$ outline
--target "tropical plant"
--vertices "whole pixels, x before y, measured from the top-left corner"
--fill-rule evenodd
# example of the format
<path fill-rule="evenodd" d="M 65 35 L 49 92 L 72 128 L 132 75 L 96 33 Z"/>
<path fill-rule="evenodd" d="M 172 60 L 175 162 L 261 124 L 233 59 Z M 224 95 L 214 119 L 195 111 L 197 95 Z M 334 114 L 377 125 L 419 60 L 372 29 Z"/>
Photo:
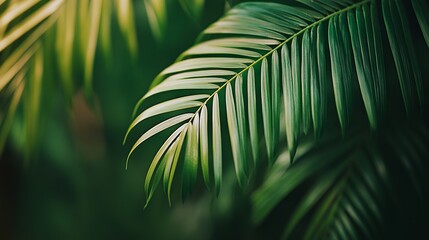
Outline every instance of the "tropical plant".
<path fill-rule="evenodd" d="M 254 220 L 259 223 L 282 202 L 297 196 L 296 189 L 305 188 L 302 198 L 290 215 L 283 237 L 297 236 L 345 239 L 372 238 L 381 232 L 376 227 L 386 216 L 383 211 L 383 201 L 388 198 L 395 178 L 406 176 L 421 194 L 422 203 L 429 198 L 422 188 L 425 178 L 428 139 L 426 123 L 420 123 L 424 117 L 426 83 L 422 81 L 419 50 L 428 53 L 429 7 L 424 0 L 341 0 L 325 1 L 298 0 L 281 3 L 255 2 L 238 4 L 222 18 L 203 31 L 195 46 L 184 52 L 175 63 L 164 70 L 154 79 L 152 87 L 135 106 L 134 118 L 123 141 L 137 125 L 144 125 L 144 132 L 131 148 L 128 158 L 142 144 L 152 137 L 168 129 L 169 135 L 152 160 L 144 184 L 148 203 L 161 181 L 170 202 L 173 181 L 181 169 L 182 198 L 186 197 L 195 186 L 200 167 L 205 186 L 219 194 L 221 189 L 224 160 L 232 158 L 238 184 L 243 187 L 259 181 L 251 178 L 261 174 L 264 165 L 274 166 L 271 171 L 281 176 L 268 177 L 252 197 Z M 285 150 L 291 166 L 274 161 Z M 304 219 L 310 219 L 304 233 L 297 231 L 296 226 Z M 414 120 L 414 127 L 410 127 L 401 115 Z M 410 22 L 419 24 L 420 28 L 412 30 Z M 392 170 L 395 165 L 402 171 Z M 342 129 L 339 135 L 337 125 Z M 325 141 L 333 136 L 335 140 Z"/>
<path fill-rule="evenodd" d="M 114 233 L 106 233 L 106 224 L 122 237 L 132 237 L 201 239 L 215 233 L 212 238 L 234 237 L 267 239 L 290 238 L 370 239 L 375 238 L 400 239 L 420 237 L 429 223 L 427 205 L 429 194 L 425 186 L 427 182 L 429 133 L 426 99 L 428 71 L 424 66 L 429 57 L 429 4 L 424 0 L 278 0 L 265 2 L 182 0 L 0 0 L 0 213 L 0 238 L 9 239 L 7 231 L 18 231 L 21 237 L 59 238 L 54 233 L 75 233 L 76 238 L 112 237 Z M 126 106 L 139 89 L 131 79 L 142 81 L 140 73 L 130 73 L 137 68 L 148 78 L 180 49 L 188 47 L 195 31 L 188 26 L 207 26 L 225 7 L 229 12 L 204 30 L 193 46 L 178 57 L 177 61 L 158 75 L 149 90 L 137 104 L 125 140 L 138 137 L 127 158 L 143 149 L 151 161 L 129 161 L 133 168 L 125 174 L 117 166 L 121 153 L 118 137 L 123 128 Z M 64 133 L 59 128 L 68 126 L 61 113 L 78 116 L 88 109 L 80 107 L 80 88 L 94 108 L 101 102 L 107 136 L 94 139 L 108 142 L 107 150 L 92 158 L 72 143 L 85 139 L 77 136 L 83 128 Z M 161 182 L 170 204 L 176 195 L 174 184 L 182 185 L 183 200 L 200 185 L 195 185 L 200 174 L 206 186 L 219 198 L 212 201 L 207 197 L 193 198 L 168 210 L 155 191 Z M 144 185 L 147 203 L 157 201 L 148 208 L 143 217 L 135 213 L 140 205 L 139 167 L 148 169 Z M 42 157 L 21 177 L 14 161 L 22 157 L 31 158 L 38 155 L 36 149 Z M 179 221 L 171 223 L 165 218 L 179 216 Z M 95 153 L 100 144 L 86 146 Z M 50 117 L 46 129 L 40 124 Z M 121 35 L 123 43 L 117 42 L 117 35 Z M 243 191 L 236 191 L 236 182 Z M 210 7 L 220 5 L 216 12 Z M 85 171 L 91 167 L 99 172 Z M 96 127 L 104 128 L 100 120 Z M 2 225 L 6 220 L 12 227 Z M 55 116 L 50 113 L 54 104 Z M 47 237 L 43 227 L 50 231 Z"/>
<path fill-rule="evenodd" d="M 356 133 L 344 140 L 331 138 L 315 145 L 311 144 L 301 151 L 297 159 L 297 164 L 291 165 L 288 157 L 279 158 L 262 186 L 252 194 L 253 222 L 259 224 L 269 223 L 281 218 L 283 230 L 275 229 L 274 238 L 292 239 L 296 238 L 311 239 L 374 239 L 382 238 L 397 239 L 409 237 L 418 238 L 420 233 L 412 229 L 418 229 L 425 225 L 427 220 L 422 214 L 427 211 L 428 192 L 423 183 L 428 181 L 426 174 L 429 165 L 425 159 L 429 158 L 429 153 L 425 148 L 429 139 L 427 127 L 421 124 L 412 127 L 392 126 L 388 132 L 384 132 L 373 138 L 370 132 Z M 289 208 L 294 205 L 292 214 L 275 217 L 279 209 Z M 389 236 L 389 230 L 397 226 L 402 229 Z M 406 219 L 411 217 L 412 221 L 408 222 L 399 219 Z M 401 206 L 412 206 L 405 210 L 401 209 Z M 395 216 L 397 219 L 389 219 L 388 216 Z"/>
<path fill-rule="evenodd" d="M 42 108 L 41 97 L 55 79 L 60 79 L 59 84 L 67 102 L 71 102 L 72 95 L 83 86 L 87 98 L 92 97 L 93 73 L 94 63 L 97 47 L 101 48 L 105 58 L 106 63 L 110 63 L 112 56 L 112 28 L 117 24 L 124 37 L 131 54 L 135 58 L 138 52 L 137 39 L 134 15 L 135 7 L 144 8 L 150 26 L 154 35 L 159 38 L 163 36 L 167 19 L 167 1 L 142 0 L 140 6 L 131 0 L 117 0 L 113 1 L 93 0 L 54 0 L 50 1 L 30 0 L 2 0 L 0 4 L 0 95 L 1 99 L 0 112 L 0 154 L 3 149 L 20 103 L 24 102 L 25 150 L 27 154 L 31 153 L 38 138 L 39 124 L 39 113 Z M 192 16 L 197 17 L 203 9 L 204 1 L 196 1 L 200 3 L 192 9 Z M 185 0 L 180 2 L 186 10 L 192 5 L 192 1 Z M 59 71 L 50 71 L 53 65 Z M 116 17 L 118 21 L 113 21 L 111 17 Z"/>
<path fill-rule="evenodd" d="M 2 124 L 0 142 L 0 152 L 2 152 L 6 139 L 21 99 L 24 103 L 26 138 L 26 151 L 31 152 L 37 139 L 39 112 L 41 108 L 41 94 L 54 76 L 52 71 L 46 71 L 54 64 L 58 64 L 59 77 L 64 95 L 69 103 L 75 90 L 83 83 L 87 97 L 92 93 L 92 74 L 96 49 L 99 41 L 105 53 L 108 58 L 111 46 L 110 39 L 111 17 L 114 10 L 117 14 L 120 27 L 126 37 L 131 52 L 136 53 L 137 43 L 134 26 L 133 11 L 131 1 L 116 1 L 114 9 L 112 1 L 85 1 L 65 0 L 43 1 L 34 0 L 28 1 L 1 1 L 0 40 L 1 65 L 0 70 L 0 93 L 2 94 L 1 119 Z M 49 48 L 51 44 L 55 45 L 55 49 Z M 53 61 L 53 54 L 58 61 Z M 84 74 L 77 74 L 81 69 Z"/>

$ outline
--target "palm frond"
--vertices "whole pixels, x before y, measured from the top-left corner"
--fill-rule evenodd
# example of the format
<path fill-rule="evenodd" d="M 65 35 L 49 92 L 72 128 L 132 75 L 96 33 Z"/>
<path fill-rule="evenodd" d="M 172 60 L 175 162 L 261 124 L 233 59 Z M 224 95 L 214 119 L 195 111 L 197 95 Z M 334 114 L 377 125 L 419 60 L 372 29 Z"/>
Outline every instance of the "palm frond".
<path fill-rule="evenodd" d="M 42 51 L 41 43 L 40 39 L 47 31 L 53 27 L 59 16 L 59 12 L 62 8 L 63 1 L 57 0 L 44 3 L 37 1 L 13 1 L 8 4 L 0 16 L 0 54 L 1 59 L 0 72 L 0 94 L 2 98 L 2 105 L 0 111 L 5 115 L 0 117 L 0 122 L 2 126 L 1 130 L 0 151 L 4 148 L 7 136 L 10 130 L 15 114 L 26 88 L 31 87 L 29 95 L 26 99 L 31 103 L 26 105 L 27 126 L 28 134 L 33 133 L 38 120 L 37 114 L 31 116 L 31 113 L 38 113 L 38 105 L 40 94 L 40 83 L 42 76 L 42 69 L 40 65 L 43 57 L 40 55 Z M 29 149 L 33 147 L 35 140 L 31 138 L 26 138 L 26 143 Z M 30 110 L 31 106 L 35 108 Z M 31 81 L 27 81 L 28 77 Z"/>
<path fill-rule="evenodd" d="M 420 147 L 428 142 L 427 128 L 419 123 L 417 127 L 396 129 L 381 136 L 376 140 L 368 133 L 361 134 L 341 143 L 330 140 L 305 150 L 298 157 L 298 162 L 285 170 L 282 162 L 289 162 L 290 158 L 282 159 L 273 168 L 272 173 L 258 190 L 252 196 L 254 222 L 258 224 L 269 218 L 271 213 L 277 211 L 279 205 L 287 204 L 289 209 L 293 209 L 287 220 L 282 236 L 283 239 L 297 238 L 302 239 L 362 239 L 385 238 L 381 236 L 383 227 L 387 227 L 387 212 L 398 211 L 397 206 L 414 204 L 417 208 L 409 208 L 408 211 L 420 211 L 420 206 L 428 196 L 428 192 L 421 188 L 427 180 L 425 174 L 419 174 L 420 170 L 427 170 L 428 165 L 420 161 L 429 157 L 428 151 Z M 401 187 L 409 188 L 408 183 L 415 187 L 414 195 L 418 198 L 397 195 L 405 192 Z M 404 177 L 394 170 L 394 164 L 400 169 L 406 169 Z M 393 179 L 400 179 L 404 184 L 395 186 Z M 306 232 L 299 232 L 300 226 L 305 226 Z M 422 199 L 420 204 L 410 199 Z M 298 196 L 298 202 L 289 200 Z"/>
<path fill-rule="evenodd" d="M 0 132 L 0 152 L 2 152 L 4 148 L 6 142 L 7 136 L 12 125 L 18 105 L 22 97 L 22 94 L 24 89 L 24 85 L 23 80 L 24 76 L 22 73 L 15 77 L 13 84 L 10 84 L 9 90 L 8 88 L 8 93 L 2 98 L 11 98 L 9 99 L 2 99 L 2 105 L 7 102 L 7 106 L 1 106 L 2 108 L 4 107 L 8 110 L 0 116 L 1 123 Z"/>
<path fill-rule="evenodd" d="M 423 35 L 427 45 L 428 45 L 429 48 L 429 17 L 427 14 L 429 11 L 429 4 L 423 0 L 412 0 L 412 5 L 414 10 Z"/>
<path fill-rule="evenodd" d="M 408 112 L 412 111 L 411 108 L 416 105 L 411 101 L 416 101 L 413 96 L 417 95 L 421 106 L 423 103 L 423 88 L 421 78 L 421 73 L 417 66 L 419 66 L 416 59 L 416 55 L 412 41 L 410 30 L 406 13 L 401 9 L 404 9 L 404 4 L 400 1 L 397 0 L 393 1 L 383 1 L 383 15 L 390 44 L 392 47 L 392 52 L 395 62 L 405 106 Z M 412 90 L 413 89 L 417 89 L 417 94 Z"/>
<path fill-rule="evenodd" d="M 131 53 L 136 54 L 137 52 L 137 39 L 135 26 L 134 17 L 133 1 L 131 0 L 117 0 L 116 2 L 116 6 L 119 25 L 121 30 L 122 31 L 124 36 L 126 37 L 128 46 L 131 51 Z"/>
<path fill-rule="evenodd" d="M 135 2 L 131 0 L 104 1 L 100 0 L 64 0 L 42 1 L 33 0 L 19 1 L 0 1 L 0 57 L 1 61 L 0 70 L 0 94 L 4 89 L 14 78 L 17 74 L 25 72 L 27 68 L 32 68 L 34 55 L 42 51 L 33 45 L 42 45 L 49 34 L 54 33 L 55 56 L 48 55 L 54 57 L 58 65 L 62 89 L 69 103 L 75 89 L 82 87 L 76 79 L 84 78 L 83 85 L 86 95 L 90 96 L 92 89 L 92 78 L 96 51 L 99 44 L 108 64 L 112 56 L 112 45 L 111 40 L 112 16 L 116 16 L 120 31 L 124 36 L 132 57 L 136 58 L 138 50 L 136 27 L 134 22 Z M 166 30 L 167 14 L 167 0 L 144 0 L 144 4 L 151 29 L 154 36 L 160 39 Z M 203 13 L 204 1 L 187 1 L 179 1 L 185 10 L 192 16 L 197 18 Z M 32 77 L 24 74 L 25 82 L 32 81 Z M 82 76 L 76 76 L 78 72 L 83 72 Z M 1 112 L 6 112 L 6 106 Z M 2 133 L 5 137 L 7 132 Z M 35 112 L 36 108 L 30 112 Z"/>
<path fill-rule="evenodd" d="M 198 21 L 201 17 L 201 15 L 203 11 L 205 3 L 205 0 L 179 0 L 180 3 L 182 7 L 194 20 Z"/>
<path fill-rule="evenodd" d="M 40 81 L 45 78 L 43 61 L 47 53 L 42 46 L 47 42 L 47 37 L 56 32 L 54 40 L 59 71 L 64 93 L 69 101 L 76 87 L 75 79 L 75 69 L 81 67 L 84 73 L 84 86 L 88 96 L 92 91 L 92 76 L 95 54 L 99 41 L 107 54 L 112 45 L 107 41 L 110 37 L 110 16 L 116 12 L 119 17 L 120 27 L 126 38 L 131 51 L 136 52 L 136 37 L 133 20 L 131 0 L 117 2 L 121 5 L 113 9 L 110 1 L 82 1 L 70 0 L 32 1 L 12 1 L 2 2 L 2 9 L 0 13 L 0 92 L 2 100 L 0 123 L 2 124 L 0 147 L 2 149 L 9 131 L 14 114 L 22 98 L 20 92 L 10 94 L 10 91 L 25 89 L 26 94 L 25 112 L 24 116 L 25 120 L 27 150 L 32 149 L 37 137 L 36 131 L 38 127 L 38 116 L 40 108 L 40 94 L 42 87 Z M 73 60 L 79 57 L 82 66 L 73 66 Z M 77 46 L 81 51 L 75 51 Z"/>
<path fill-rule="evenodd" d="M 167 17 L 167 13 L 166 6 L 167 4 L 165 0 L 145 0 L 144 3 L 145 3 L 145 7 L 148 18 L 149 25 L 151 28 L 152 32 L 157 39 L 159 40 L 163 39 L 165 32 Z"/>
<path fill-rule="evenodd" d="M 289 151 L 293 157 L 301 136 L 313 132 L 320 138 L 327 122 L 328 99 L 333 95 L 340 125 L 345 134 L 355 116 L 356 103 L 363 101 L 371 129 L 375 130 L 382 123 L 386 105 L 386 78 L 383 48 L 383 26 L 379 22 L 383 20 L 395 62 L 406 110 L 411 113 L 423 104 L 423 88 L 405 11 L 401 1 L 342 0 L 328 1 L 298 0 L 292 5 L 273 3 L 243 3 L 233 8 L 222 18 L 206 29 L 200 37 L 200 42 L 180 56 L 176 63 L 167 68 L 156 77 L 151 88 L 136 105 L 134 116 L 149 97 L 168 92 L 177 97 L 168 101 L 173 105 L 183 102 L 183 95 L 208 94 L 206 98 L 191 101 L 199 106 L 193 106 L 189 103 L 180 111 L 192 115 L 174 124 L 183 123 L 180 135 L 190 137 L 188 128 L 193 128 L 203 109 L 212 107 L 214 114 L 206 116 L 214 123 L 208 134 L 216 147 L 212 152 L 215 172 L 213 182 L 220 186 L 219 168 L 225 145 L 230 147 L 238 181 L 242 186 L 248 182 L 250 165 L 247 156 L 250 149 L 255 162 L 260 158 L 274 159 L 279 139 L 281 112 L 285 113 L 284 120 Z M 143 110 L 131 124 L 126 135 L 145 119 L 148 110 Z M 219 124 L 220 109 L 225 109 L 229 134 Z M 184 167 L 183 178 L 196 175 L 198 167 Z M 152 176 L 154 170 L 161 171 L 162 161 L 153 161 L 147 176 Z M 178 109 L 171 108 L 170 112 L 165 109 L 151 115 L 175 115 Z M 171 143 L 158 154 L 163 155 L 178 146 Z M 187 141 L 187 148 L 204 148 L 194 141 Z M 130 154 L 147 139 L 140 138 L 131 149 Z M 204 170 L 207 182 L 207 160 L 204 156 Z M 219 136 L 229 135 L 229 145 Z M 260 136 L 264 137 L 264 148 L 259 145 Z M 164 125 L 158 132 L 166 130 L 173 125 Z M 184 192 L 189 192 L 189 184 L 184 184 Z M 262 126 L 263 134 L 259 136 L 258 126 Z M 170 180 L 176 171 L 170 171 Z M 328 86 L 332 81 L 333 91 Z M 190 90 L 183 94 L 179 90 Z M 200 129 L 192 134 L 205 131 Z"/>

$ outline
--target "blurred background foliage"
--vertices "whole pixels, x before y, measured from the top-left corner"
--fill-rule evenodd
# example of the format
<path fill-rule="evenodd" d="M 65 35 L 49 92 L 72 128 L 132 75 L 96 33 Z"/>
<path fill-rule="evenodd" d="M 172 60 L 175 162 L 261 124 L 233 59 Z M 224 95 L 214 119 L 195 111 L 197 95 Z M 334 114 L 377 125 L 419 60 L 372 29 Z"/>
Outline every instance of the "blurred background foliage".
<path fill-rule="evenodd" d="M 0 239 L 234 239 L 272 239 L 289 233 L 283 232 L 289 205 L 299 206 L 297 202 L 307 194 L 305 189 L 294 190 L 295 197 L 284 199 L 257 228 L 252 222 L 251 207 L 262 194 L 274 194 L 268 183 L 280 179 L 289 164 L 287 154 L 280 154 L 264 185 L 252 196 L 252 189 L 238 190 L 232 166 L 225 166 L 223 189 L 218 198 L 204 190 L 202 180 L 192 196 L 182 203 L 177 199 L 170 208 L 163 192 L 157 192 L 147 208 L 143 209 L 145 201 L 143 182 L 151 159 L 157 148 L 139 149 L 125 172 L 125 159 L 129 149 L 122 146 L 124 134 L 131 120 L 131 113 L 136 102 L 146 92 L 155 76 L 173 62 L 181 53 L 192 45 L 200 32 L 240 1 L 208 0 L 60 0 L 56 1 L 0 0 L 0 147 L 1 151 L 0 168 Z M 391 226 L 405 229 L 398 235 L 384 228 L 385 235 L 394 238 L 419 235 L 428 223 L 428 219 L 390 201 L 384 210 L 395 209 L 403 212 L 404 219 L 397 219 L 392 211 Z M 393 199 L 410 198 L 409 206 L 420 204 L 423 213 L 427 212 L 427 191 L 422 189 L 422 199 L 414 201 L 414 191 L 407 188 L 413 180 L 402 181 L 397 178 L 392 184 L 400 186 L 403 192 L 397 192 Z M 313 184 L 324 178 L 325 165 L 302 185 L 312 190 Z M 423 147 L 428 141 L 427 128 L 423 126 L 419 138 Z M 311 148 L 304 147 L 297 152 L 298 160 L 308 150 L 311 157 Z M 376 142 L 390 151 L 393 143 L 383 141 Z M 256 176 L 253 188 L 263 182 L 264 176 Z M 363 151 L 373 153 L 368 143 L 361 143 Z M 152 143 L 165 140 L 165 134 L 152 139 Z M 428 56 L 418 52 L 421 62 L 429 61 Z M 411 151 L 422 157 L 427 156 L 427 151 Z M 429 69 L 423 68 L 423 77 L 427 79 Z M 386 154 L 383 159 L 394 158 L 394 154 Z M 417 182 L 424 182 L 428 178 L 423 175 Z M 298 224 L 296 228 L 298 232 L 306 228 Z M 324 147 L 320 144 L 315 147 L 317 152 Z M 301 164 L 312 164 L 311 158 Z M 173 189 L 177 197 L 181 189 Z M 337 157 L 327 164 L 336 164 Z M 419 41 L 420 49 L 425 42 Z M 372 133 L 363 132 L 364 137 Z"/>
<path fill-rule="evenodd" d="M 135 161 L 129 170 L 125 172 L 125 161 L 127 149 L 122 146 L 122 140 L 129 123 L 133 107 L 139 98 L 148 88 L 152 79 L 184 50 L 191 46 L 200 31 L 223 14 L 225 1 L 127 0 L 72 1 L 21 1 L 7 0 L 0 1 L 1 71 L 1 113 L 0 118 L 1 138 L 5 145 L 0 162 L 0 239 L 174 239 L 205 238 L 213 233 L 211 214 L 212 198 L 208 197 L 188 201 L 183 205 L 178 203 L 169 209 L 166 199 L 160 198 L 144 211 L 143 174 L 149 161 Z M 11 32 L 47 6 L 52 6 L 55 2 L 58 6 L 9 45 L 4 44 Z M 36 46 L 24 66 L 6 65 L 14 52 L 20 51 L 26 40 L 41 28 L 44 32 L 31 42 L 31 47 Z M 223 212 L 215 211 L 222 218 L 229 217 L 230 199 L 223 199 Z M 12 69 L 25 75 L 14 74 L 10 80 L 17 83 L 5 85 L 5 73 Z M 11 9 L 20 10 L 14 16 L 4 14 Z M 43 77 L 37 76 L 39 69 L 43 64 Z M 17 109 L 8 121 L 11 107 Z M 25 83 L 20 92 L 13 90 Z M 18 78 L 25 78 L 32 81 L 23 81 Z M 36 88 L 29 84 L 40 84 Z M 95 32 L 91 27 L 100 29 Z"/>

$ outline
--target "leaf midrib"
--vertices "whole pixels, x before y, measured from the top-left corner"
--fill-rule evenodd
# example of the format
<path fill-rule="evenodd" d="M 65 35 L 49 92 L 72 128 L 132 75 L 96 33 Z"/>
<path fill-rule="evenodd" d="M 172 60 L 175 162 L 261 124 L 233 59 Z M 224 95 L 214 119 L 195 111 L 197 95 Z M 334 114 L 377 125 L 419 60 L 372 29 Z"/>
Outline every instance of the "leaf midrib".
<path fill-rule="evenodd" d="M 190 118 L 189 123 L 191 123 L 195 117 L 197 113 L 201 111 L 202 107 L 206 105 L 211 98 L 221 90 L 240 75 L 241 75 L 259 62 L 266 58 L 275 51 L 276 51 L 285 44 L 292 40 L 296 37 L 300 35 L 309 29 L 333 17 L 342 13 L 358 7 L 362 5 L 371 1 L 372 0 L 362 0 L 361 2 L 355 3 L 345 8 L 330 14 L 310 24 L 285 40 L 277 46 L 260 57 L 248 66 L 233 76 L 222 85 L 207 98 L 195 112 L 193 116 Z"/>

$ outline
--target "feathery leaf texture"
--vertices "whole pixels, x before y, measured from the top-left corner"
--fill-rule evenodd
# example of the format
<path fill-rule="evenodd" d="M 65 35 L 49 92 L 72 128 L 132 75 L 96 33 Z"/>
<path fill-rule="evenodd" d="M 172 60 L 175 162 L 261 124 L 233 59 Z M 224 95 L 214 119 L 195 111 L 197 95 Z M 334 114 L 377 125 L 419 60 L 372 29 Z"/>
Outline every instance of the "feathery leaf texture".
<path fill-rule="evenodd" d="M 263 2 L 242 3 L 231 9 L 226 15 L 206 29 L 199 38 L 200 42 L 183 53 L 174 64 L 164 70 L 155 78 L 151 88 L 140 100 L 134 109 L 135 114 L 145 105 L 146 99 L 168 92 L 180 95 L 190 92 L 209 95 L 193 106 L 190 100 L 182 110 L 192 115 L 186 124 L 191 128 L 204 109 L 204 118 L 212 119 L 212 130 L 201 129 L 191 133 L 213 135 L 213 145 L 212 154 L 202 153 L 200 158 L 204 179 L 208 187 L 212 185 L 207 171 L 213 170 L 216 193 L 219 191 L 222 161 L 223 149 L 231 149 L 235 170 L 239 184 L 245 186 L 250 176 L 249 170 L 262 158 L 275 159 L 279 137 L 286 138 L 290 154 L 293 158 L 301 136 L 313 132 L 316 138 L 320 138 L 326 125 L 329 97 L 333 95 L 340 125 L 344 135 L 351 124 L 357 103 L 362 101 L 372 130 L 376 130 L 382 122 L 386 107 L 386 82 L 382 33 L 385 26 L 399 79 L 403 99 L 407 112 L 411 113 L 424 103 L 422 82 L 409 30 L 409 23 L 401 1 L 345 0 L 323 1 L 298 0 L 292 5 Z M 171 106 L 160 109 L 154 115 L 175 114 L 177 109 L 174 105 L 184 104 L 183 97 L 168 101 Z M 184 179 L 195 176 L 195 168 L 190 169 L 186 167 L 183 173 Z M 220 115 L 226 109 L 227 132 L 222 126 Z M 287 133 L 281 136 L 280 121 L 283 114 Z M 128 132 L 140 122 L 145 111 L 136 118 Z M 425 17 L 420 13 L 419 21 L 425 34 Z M 230 145 L 221 136 L 229 135 Z M 194 144 L 186 148 L 198 148 L 198 142 Z M 143 142 L 138 140 L 132 150 Z M 248 156 L 252 156 L 255 162 L 248 161 Z M 190 132 L 182 130 L 182 134 L 186 135 Z M 185 157 L 185 165 L 190 160 Z M 186 145 L 194 143 L 188 141 Z"/>
<path fill-rule="evenodd" d="M 99 45 L 106 59 L 110 61 L 112 55 L 111 30 L 113 21 L 111 16 L 117 16 L 117 22 L 132 56 L 136 57 L 138 52 L 137 35 L 134 20 L 134 9 L 135 3 L 131 0 L 53 0 L 49 1 L 31 0 L 23 1 L 0 1 L 0 75 L 0 95 L 5 97 L 5 106 L 1 105 L 0 115 L 16 112 L 7 109 L 15 109 L 15 105 L 8 105 L 18 101 L 18 105 L 22 102 L 16 98 L 12 101 L 12 95 L 5 92 L 17 90 L 16 85 L 20 83 L 23 76 L 22 87 L 34 93 L 36 101 L 28 105 L 25 116 L 26 131 L 27 153 L 37 140 L 37 135 L 33 137 L 36 131 L 31 130 L 38 125 L 38 118 L 30 116 L 29 112 L 35 113 L 42 109 L 36 98 L 39 87 L 36 83 L 33 90 L 32 81 L 38 81 L 35 75 L 30 73 L 29 69 L 36 67 L 36 55 L 49 55 L 48 50 L 52 46 L 40 47 L 51 43 L 48 39 L 53 40 L 55 51 L 55 61 L 59 70 L 59 77 L 66 100 L 70 102 L 75 90 L 79 87 L 73 79 L 84 77 L 83 87 L 87 96 L 92 94 L 92 78 L 96 51 Z M 144 0 L 144 4 L 147 14 L 147 18 L 153 34 L 158 39 L 162 38 L 166 27 L 167 4 L 165 0 Z M 194 17 L 201 15 L 204 5 L 204 0 L 191 1 L 180 1 L 184 8 Z M 7 137 L 11 124 L 5 124 L 0 135 Z M 0 119 L 0 123 L 13 120 L 10 116 Z M 82 72 L 82 76 L 76 77 L 76 72 Z M 50 66 L 38 69 L 52 69 Z M 46 77 L 42 70 L 41 76 Z M 5 140 L 0 142 L 4 145 Z"/>
<path fill-rule="evenodd" d="M 110 53 L 111 45 L 109 41 L 111 24 L 110 16 L 117 10 L 121 30 L 125 35 L 131 51 L 136 52 L 136 44 L 132 4 L 131 0 L 117 1 L 118 5 L 112 6 L 113 2 L 98 0 L 91 1 L 85 0 L 80 1 L 74 0 L 57 0 L 47 1 L 29 0 L 27 1 L 7 1 L 1 3 L 0 18 L 0 96 L 2 100 L 0 107 L 0 117 L 5 113 L 6 118 L 0 118 L 2 140 L 0 142 L 0 149 L 2 149 L 11 126 L 8 122 L 13 120 L 14 113 L 22 98 L 18 97 L 22 89 L 31 96 L 25 99 L 24 113 L 26 152 L 30 153 L 37 141 L 38 114 L 42 107 L 40 103 L 41 92 L 44 88 L 45 83 L 40 81 L 46 77 L 45 72 L 48 68 L 43 60 L 51 46 L 44 46 L 50 44 L 49 39 L 54 39 L 55 55 L 57 61 L 62 88 L 69 102 L 76 87 L 72 79 L 76 68 L 74 59 L 78 57 L 82 66 L 84 81 L 84 88 L 88 96 L 92 91 L 92 78 L 95 55 L 99 41 L 106 56 Z"/>
<path fill-rule="evenodd" d="M 401 178 L 402 182 L 412 183 L 416 193 L 427 197 L 429 192 L 421 188 L 428 179 L 423 172 L 419 173 L 419 169 L 428 167 L 427 163 L 423 166 L 420 160 L 429 158 L 429 152 L 420 146 L 427 144 L 429 140 L 426 127 L 420 123 L 416 126 L 394 129 L 376 141 L 369 133 L 364 133 L 335 144 L 327 142 L 318 146 L 314 145 L 302 153 L 298 162 L 285 171 L 284 167 L 280 164 L 273 166 L 273 175 L 269 175 L 263 185 L 252 194 L 253 219 L 256 224 L 269 217 L 269 213 L 290 196 L 297 197 L 292 192 L 304 184 L 309 184 L 289 217 L 281 239 L 299 238 L 304 239 L 371 239 L 379 236 L 382 223 L 391 204 L 406 204 L 397 201 L 410 201 L 409 195 L 403 198 L 392 195 L 398 192 L 400 187 L 392 185 L 392 179 L 395 172 L 391 170 L 392 163 L 405 170 L 405 177 Z M 296 231 L 302 224 L 306 224 L 303 234 Z M 393 151 L 393 155 L 385 154 Z"/>

